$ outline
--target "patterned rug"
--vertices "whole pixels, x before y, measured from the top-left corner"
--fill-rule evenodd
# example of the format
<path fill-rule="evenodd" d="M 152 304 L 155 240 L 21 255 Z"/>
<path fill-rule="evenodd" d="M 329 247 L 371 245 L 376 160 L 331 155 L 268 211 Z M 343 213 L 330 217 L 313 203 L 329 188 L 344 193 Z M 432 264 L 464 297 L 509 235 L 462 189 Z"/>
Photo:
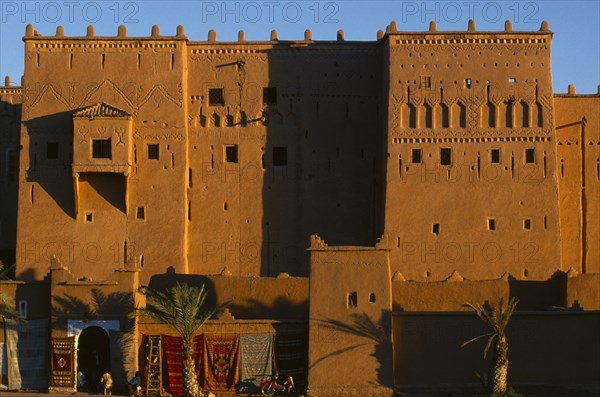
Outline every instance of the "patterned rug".
<path fill-rule="evenodd" d="M 240 385 L 238 389 L 241 392 L 254 392 L 259 391 L 259 386 L 262 380 L 271 376 L 272 372 L 273 334 L 246 334 L 240 336 Z"/>
<path fill-rule="evenodd" d="M 239 373 L 238 369 L 239 361 L 239 335 L 235 334 L 205 334 L 204 343 L 204 380 L 205 388 L 214 392 L 234 392 L 239 378 Z"/>
<path fill-rule="evenodd" d="M 167 364 L 169 392 L 173 395 L 184 395 L 183 378 L 183 371 L 181 345 L 181 337 L 162 334 L 162 345 Z M 196 353 L 197 351 L 196 366 L 196 376 L 199 376 L 202 366 L 202 357 L 203 335 L 198 335 L 194 338 Z"/>
<path fill-rule="evenodd" d="M 75 387 L 74 360 L 74 337 L 67 337 L 65 338 L 51 338 L 51 385 L 59 387 Z"/>

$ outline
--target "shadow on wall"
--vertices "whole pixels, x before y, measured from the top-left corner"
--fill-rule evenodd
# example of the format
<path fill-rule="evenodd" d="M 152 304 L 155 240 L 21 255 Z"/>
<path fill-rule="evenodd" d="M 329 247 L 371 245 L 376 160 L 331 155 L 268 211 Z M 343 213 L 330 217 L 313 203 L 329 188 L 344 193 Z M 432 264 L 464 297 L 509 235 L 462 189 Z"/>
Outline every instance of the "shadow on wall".
<path fill-rule="evenodd" d="M 106 294 L 98 288 L 91 289 L 92 298 L 91 302 L 82 299 L 81 297 L 68 294 L 53 296 L 54 303 L 52 307 L 53 329 L 67 331 L 67 319 L 85 320 L 110 319 L 121 318 L 121 328 L 124 332 L 133 328 L 133 320 L 129 317 L 134 310 L 133 294 L 126 292 L 115 292 Z"/>
<path fill-rule="evenodd" d="M 516 298 L 519 302 L 518 310 L 542 310 L 564 306 L 564 292 L 561 287 L 563 281 L 564 273 L 560 272 L 556 272 L 547 280 L 541 281 L 519 280 L 511 276 L 508 281 L 509 287 L 509 296 Z"/>
<path fill-rule="evenodd" d="M 237 303 L 233 302 L 228 306 L 232 315 L 237 319 L 268 319 L 291 320 L 306 320 L 309 316 L 308 312 L 309 308 L 307 300 L 300 302 L 295 302 L 283 296 L 279 296 L 269 304 L 255 299 L 248 299 L 241 303 Z"/>
<path fill-rule="evenodd" d="M 379 72 L 382 66 L 372 54 L 358 56 L 356 51 L 343 46 L 314 50 L 313 56 L 301 58 L 293 47 L 284 51 L 268 51 L 267 62 L 269 87 L 264 87 L 254 107 L 262 110 L 262 118 L 247 121 L 246 129 L 266 130 L 264 146 L 257 158 L 263 169 L 262 188 L 262 231 L 261 276 L 274 276 L 283 271 L 295 276 L 309 276 L 310 260 L 307 249 L 311 235 L 318 235 L 333 245 L 373 245 L 383 232 L 383 196 L 381 180 L 385 181 L 381 157 L 385 140 L 379 114 Z M 254 77 L 241 65 L 237 71 L 238 85 L 243 88 Z M 354 76 L 352 86 L 341 86 L 339 77 L 341 73 L 347 76 Z M 311 31 L 305 31 L 305 40 L 312 40 Z M 240 101 L 239 107 L 253 106 Z M 311 79 L 302 78 L 310 74 Z M 285 81 L 294 83 L 286 86 Z"/>
<path fill-rule="evenodd" d="M 392 330 L 391 311 L 387 310 L 383 310 L 380 322 L 374 322 L 372 318 L 365 313 L 355 313 L 351 315 L 352 320 L 351 324 L 341 321 L 332 319 L 316 320 L 321 326 L 336 332 L 340 332 L 357 337 L 357 341 L 364 338 L 364 342 L 355 344 L 332 352 L 322 357 L 313 363 L 309 369 L 330 358 L 334 358 L 363 346 L 375 345 L 374 351 L 372 355 L 377 359 L 379 366 L 377 370 L 378 378 L 378 385 L 392 387 L 393 385 L 393 368 L 392 345 L 391 334 Z"/>
<path fill-rule="evenodd" d="M 164 292 L 171 289 L 178 283 L 182 284 L 184 283 L 193 287 L 199 287 L 203 285 L 207 294 L 205 302 L 205 306 L 208 308 L 214 308 L 220 303 L 217 298 L 216 289 L 213 282 L 208 277 L 200 275 L 179 274 L 175 273 L 172 267 L 169 267 L 166 273 L 151 276 L 148 287 L 149 288 L 159 291 Z"/>
<path fill-rule="evenodd" d="M 29 147 L 29 164 L 25 164 L 26 182 L 37 182 L 68 216 L 75 218 L 73 182 L 71 172 L 71 158 L 67 157 L 67 153 L 71 153 L 72 139 L 77 139 L 73 134 L 72 112 L 68 111 L 49 115 L 28 120 L 23 123 L 27 129 L 31 140 Z M 30 199 L 32 203 L 36 200 L 33 184 L 30 188 Z M 56 146 L 48 146 L 56 142 Z"/>

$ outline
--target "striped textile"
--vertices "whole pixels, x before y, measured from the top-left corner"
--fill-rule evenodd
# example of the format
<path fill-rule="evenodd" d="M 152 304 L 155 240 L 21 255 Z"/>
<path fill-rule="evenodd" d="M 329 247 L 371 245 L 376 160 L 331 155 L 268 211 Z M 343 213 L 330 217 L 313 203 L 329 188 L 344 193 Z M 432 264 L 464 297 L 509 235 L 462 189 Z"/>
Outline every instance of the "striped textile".
<path fill-rule="evenodd" d="M 239 378 L 239 334 L 204 334 L 204 380 L 205 388 L 211 391 L 218 392 L 234 392 Z"/>
<path fill-rule="evenodd" d="M 184 395 L 183 376 L 183 369 L 181 345 L 181 337 L 165 335 L 161 335 L 163 352 L 167 362 L 169 392 L 173 395 Z M 197 355 L 196 364 L 196 375 L 199 375 L 201 368 L 203 339 L 203 335 L 198 335 L 194 337 L 195 347 L 195 351 Z"/>
<path fill-rule="evenodd" d="M 6 325 L 6 337 L 8 372 L 8 387 L 11 389 L 47 389 L 49 380 L 49 323 L 48 319 L 35 320 L 28 320 L 27 326 L 20 326 L 13 320 L 5 319 Z"/>
<path fill-rule="evenodd" d="M 275 356 L 278 373 L 279 376 L 284 378 L 288 375 L 293 376 L 295 384 L 301 388 L 306 386 L 307 382 L 308 366 L 308 338 L 307 333 L 288 333 L 284 334 L 277 334 L 275 337 Z"/>
<path fill-rule="evenodd" d="M 246 334 L 240 336 L 240 384 L 239 391 L 248 392 L 258 391 L 261 381 L 266 378 L 270 378 L 272 371 L 273 334 Z"/>

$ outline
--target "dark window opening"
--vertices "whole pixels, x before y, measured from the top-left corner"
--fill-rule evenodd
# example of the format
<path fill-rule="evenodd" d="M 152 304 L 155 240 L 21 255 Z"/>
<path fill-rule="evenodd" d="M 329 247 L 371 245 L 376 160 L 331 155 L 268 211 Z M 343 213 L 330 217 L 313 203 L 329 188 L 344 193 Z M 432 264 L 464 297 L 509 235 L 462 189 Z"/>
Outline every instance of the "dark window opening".
<path fill-rule="evenodd" d="M 429 106 L 425 106 L 425 128 L 433 128 L 433 108 Z"/>
<path fill-rule="evenodd" d="M 450 125 L 450 121 L 449 108 L 444 104 L 441 105 L 442 113 L 442 128 L 449 128 Z"/>
<path fill-rule="evenodd" d="M 144 220 L 145 218 L 145 207 L 141 206 L 139 207 L 137 207 L 136 216 L 137 219 L 140 220 Z"/>
<path fill-rule="evenodd" d="M 412 163 L 421 163 L 422 161 L 422 149 L 412 149 Z"/>
<path fill-rule="evenodd" d="M 491 149 L 491 163 L 498 164 L 500 163 L 500 149 Z"/>
<path fill-rule="evenodd" d="M 85 217 L 85 221 L 88 223 L 92 223 L 93 221 L 93 213 L 91 212 L 86 212 Z"/>
<path fill-rule="evenodd" d="M 535 149 L 533 148 L 527 148 L 525 152 L 526 162 L 527 164 L 531 164 L 535 163 Z"/>
<path fill-rule="evenodd" d="M 496 230 L 496 220 L 493 218 L 488 218 L 488 230 Z"/>
<path fill-rule="evenodd" d="M 98 159 L 103 159 L 101 158 L 110 159 L 111 157 L 111 139 L 94 139 L 92 142 L 92 157 Z"/>
<path fill-rule="evenodd" d="M 209 91 L 209 105 L 212 106 L 224 106 L 224 99 L 223 88 L 210 88 Z"/>
<path fill-rule="evenodd" d="M 225 148 L 225 158 L 227 163 L 238 163 L 238 146 L 236 145 L 226 145 Z"/>
<path fill-rule="evenodd" d="M 438 223 L 434 223 L 432 226 L 432 233 L 436 235 L 439 235 L 440 231 L 440 224 Z"/>
<path fill-rule="evenodd" d="M 149 144 L 147 145 L 148 153 L 148 159 L 158 160 L 159 158 L 159 144 Z"/>
<path fill-rule="evenodd" d="M 286 166 L 287 164 L 287 147 L 273 147 L 273 166 Z"/>
<path fill-rule="evenodd" d="M 48 142 L 47 145 L 47 159 L 57 159 L 58 157 L 58 142 Z"/>
<path fill-rule="evenodd" d="M 452 149 L 450 148 L 441 148 L 440 151 L 440 161 L 441 165 L 445 165 L 449 166 L 452 165 Z"/>
<path fill-rule="evenodd" d="M 375 293 L 371 293 L 369 297 L 369 302 L 374 303 L 376 302 L 376 298 Z"/>
<path fill-rule="evenodd" d="M 347 299 L 348 297 L 347 306 L 348 308 L 353 307 L 358 307 L 357 292 L 351 292 L 350 294 L 349 292 Z"/>
<path fill-rule="evenodd" d="M 415 106 L 411 104 L 409 104 L 409 128 L 417 128 L 417 110 Z"/>
<path fill-rule="evenodd" d="M 525 230 L 531 230 L 532 226 L 532 220 L 530 218 L 526 218 L 525 220 L 524 218 L 523 226 Z"/>
<path fill-rule="evenodd" d="M 272 105 L 278 104 L 277 103 L 277 92 L 276 87 L 264 87 L 263 90 L 263 104 Z"/>

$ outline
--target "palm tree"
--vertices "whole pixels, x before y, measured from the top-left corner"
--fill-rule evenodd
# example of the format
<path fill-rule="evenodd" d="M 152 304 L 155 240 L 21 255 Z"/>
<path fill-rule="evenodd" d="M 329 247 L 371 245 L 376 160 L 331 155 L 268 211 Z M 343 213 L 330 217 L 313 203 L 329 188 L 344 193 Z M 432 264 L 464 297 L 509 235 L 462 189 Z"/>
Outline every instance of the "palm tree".
<path fill-rule="evenodd" d="M 472 309 L 480 319 L 487 323 L 491 327 L 491 332 L 476 337 L 464 343 L 463 347 L 479 339 L 487 337 L 489 338 L 486 346 L 484 350 L 484 359 L 493 344 L 494 348 L 494 363 L 491 369 L 489 378 L 491 382 L 489 386 L 492 392 L 501 394 L 507 392 L 508 387 L 507 382 L 508 362 L 508 344 L 505 332 L 506 327 L 518 303 L 512 296 L 506 306 L 504 306 L 504 300 L 500 299 L 499 304 L 486 305 L 466 303 L 463 305 Z"/>
<path fill-rule="evenodd" d="M 12 298 L 11 298 L 3 292 L 0 292 L 0 320 L 2 318 L 15 320 L 21 324 L 25 324 L 26 321 L 15 308 L 15 304 Z"/>
<path fill-rule="evenodd" d="M 12 298 L 11 298 L 3 292 L 0 292 L 0 319 L 4 318 L 16 320 L 19 324 L 25 324 L 26 321 L 15 308 L 15 303 Z M 8 279 L 8 273 L 14 269 L 15 265 L 7 267 L 0 261 L 0 280 Z"/>
<path fill-rule="evenodd" d="M 202 326 L 220 307 L 204 310 L 207 294 L 203 284 L 200 288 L 190 286 L 184 283 L 178 283 L 167 293 L 148 288 L 146 290 L 146 308 L 143 312 L 152 319 L 170 326 L 179 334 L 182 340 L 182 350 L 183 384 L 186 396 L 193 397 L 202 396 L 196 375 L 195 366 L 195 347 L 193 341 L 194 335 Z"/>

